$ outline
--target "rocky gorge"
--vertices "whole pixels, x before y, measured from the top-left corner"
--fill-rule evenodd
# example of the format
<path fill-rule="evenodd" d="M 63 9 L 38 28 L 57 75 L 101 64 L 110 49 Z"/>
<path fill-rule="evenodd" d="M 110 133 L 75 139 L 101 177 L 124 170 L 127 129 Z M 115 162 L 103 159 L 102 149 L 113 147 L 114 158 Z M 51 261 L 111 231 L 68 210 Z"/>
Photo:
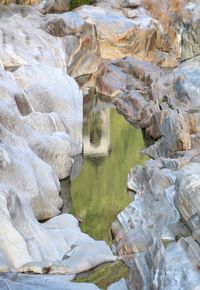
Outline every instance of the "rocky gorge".
<path fill-rule="evenodd" d="M 0 288 L 25 290 L 42 289 L 100 289 L 92 284 L 70 282 L 77 274 L 91 269 L 103 263 L 122 260 L 129 267 L 129 277 L 112 285 L 107 289 L 200 289 L 200 216 L 199 212 L 200 164 L 199 106 L 200 66 L 200 20 L 199 16 L 200 4 L 198 0 L 186 1 L 99 0 L 93 5 L 83 5 L 71 11 L 70 1 L 58 0 L 48 1 L 24 1 L 23 5 L 19 5 L 18 1 L 0 1 L 0 133 L 1 137 L 0 152 L 0 216 Z M 60 214 L 63 202 L 60 196 L 60 180 L 70 177 L 74 164 L 74 157 L 82 152 L 83 99 L 92 94 L 99 94 L 114 105 L 119 113 L 123 115 L 129 123 L 142 130 L 146 146 L 143 153 L 150 157 L 143 166 L 139 165 L 130 170 L 128 177 L 128 188 L 131 192 L 132 201 L 126 209 L 119 213 L 112 225 L 113 244 L 111 248 L 103 241 L 97 241 L 80 231 L 78 220 L 70 214 Z"/>

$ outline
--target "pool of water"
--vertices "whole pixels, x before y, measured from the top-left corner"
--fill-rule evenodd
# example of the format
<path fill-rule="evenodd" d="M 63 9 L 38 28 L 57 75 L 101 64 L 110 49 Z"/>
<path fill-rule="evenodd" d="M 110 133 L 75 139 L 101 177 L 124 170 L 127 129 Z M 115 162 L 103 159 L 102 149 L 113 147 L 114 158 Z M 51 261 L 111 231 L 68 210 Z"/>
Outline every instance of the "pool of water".
<path fill-rule="evenodd" d="M 83 137 L 84 149 L 82 155 L 75 157 L 75 161 L 71 176 L 71 179 L 61 181 L 62 191 L 62 197 L 64 201 L 63 212 L 70 212 L 79 219 L 82 231 L 88 234 L 92 237 L 98 240 L 104 240 L 110 245 L 112 241 L 111 230 L 111 224 L 115 219 L 117 214 L 127 206 L 131 200 L 127 191 L 127 178 L 130 168 L 138 164 L 142 164 L 145 158 L 139 153 L 144 147 L 142 132 L 134 128 L 120 115 L 117 112 L 111 104 L 100 101 L 97 97 L 89 96 L 85 98 L 84 111 Z M 96 268 L 91 271 L 77 275 L 75 282 L 90 282 L 95 284 L 102 289 L 107 289 L 108 286 L 117 281 L 122 277 L 127 278 L 128 274 L 128 269 L 122 262 L 118 261 L 117 263 L 109 263 Z"/>
<path fill-rule="evenodd" d="M 100 240 L 104 240 L 110 244 L 112 240 L 110 228 L 117 214 L 127 206 L 131 200 L 127 192 L 127 176 L 130 168 L 137 164 L 142 164 L 145 158 L 139 153 L 144 147 L 143 138 L 141 132 L 130 125 L 110 104 L 101 102 L 98 98 L 93 97 L 86 101 L 84 109 L 83 141 L 84 145 L 83 164 L 79 176 L 73 179 L 71 185 L 72 206 L 71 211 L 81 222 L 82 231 L 90 235 L 94 238 Z"/>

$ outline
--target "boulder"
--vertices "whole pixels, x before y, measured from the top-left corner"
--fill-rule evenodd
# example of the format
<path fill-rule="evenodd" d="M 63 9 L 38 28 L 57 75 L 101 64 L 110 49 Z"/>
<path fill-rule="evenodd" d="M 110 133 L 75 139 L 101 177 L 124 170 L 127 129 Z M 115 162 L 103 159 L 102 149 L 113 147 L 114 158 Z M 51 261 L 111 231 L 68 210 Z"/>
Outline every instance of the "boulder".
<path fill-rule="evenodd" d="M 162 33 L 162 29 L 158 22 L 144 13 L 136 18 L 130 19 L 126 18 L 121 10 L 111 10 L 109 6 L 93 6 L 85 5 L 76 9 L 76 12 L 84 19 L 88 22 L 95 25 L 97 33 L 97 37 L 100 48 L 101 56 L 105 58 L 114 59 L 126 56 L 135 56 L 140 59 L 144 60 L 148 60 L 156 64 L 165 65 L 169 65 L 170 53 L 170 46 L 166 38 Z M 125 7 L 132 5 L 127 3 Z"/>

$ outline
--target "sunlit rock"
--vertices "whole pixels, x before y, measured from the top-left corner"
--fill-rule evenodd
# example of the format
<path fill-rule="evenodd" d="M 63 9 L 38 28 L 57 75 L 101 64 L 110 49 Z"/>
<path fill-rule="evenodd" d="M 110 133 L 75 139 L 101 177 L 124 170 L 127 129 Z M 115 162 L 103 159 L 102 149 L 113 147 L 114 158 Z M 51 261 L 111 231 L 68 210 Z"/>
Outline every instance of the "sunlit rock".
<path fill-rule="evenodd" d="M 76 76 L 83 74 L 89 74 L 93 72 L 97 69 L 99 62 L 99 55 L 94 26 L 89 24 L 80 18 L 77 13 L 72 12 L 56 15 L 43 15 L 35 8 L 31 7 L 15 6 L 12 9 L 1 5 L 0 14 L 1 18 L 0 25 L 0 37 L 2 48 L 0 54 L 0 62 L 6 69 L 13 70 L 23 65 L 35 65 L 41 63 L 57 68 L 61 68 L 64 72 L 68 71 L 71 75 Z M 10 20 L 10 25 L 4 25 Z"/>
<path fill-rule="evenodd" d="M 65 12 L 70 10 L 70 4 L 71 0 L 38 0 L 34 1 L 37 2 L 34 4 L 38 4 L 37 7 L 40 11 L 44 13 L 59 12 Z"/>
<path fill-rule="evenodd" d="M 100 47 L 101 56 L 105 58 L 114 59 L 129 55 L 136 56 L 140 59 L 153 61 L 151 62 L 160 64 L 168 62 L 169 54 L 168 44 L 166 38 L 162 34 L 162 29 L 158 22 L 145 14 L 139 15 L 139 17 L 131 19 L 126 18 L 121 10 L 110 10 L 110 7 L 97 7 L 85 5 L 76 9 L 76 12 L 84 19 L 88 22 L 96 26 L 98 43 Z M 159 52 L 159 45 L 157 39 L 160 39 L 161 46 L 165 43 L 166 51 L 160 50 Z"/>
<path fill-rule="evenodd" d="M 49 119 L 51 119 L 54 127 L 54 131 L 63 131 L 69 135 L 73 147 L 70 151 L 70 156 L 81 153 L 82 147 L 82 137 L 81 139 L 82 131 L 82 110 L 83 106 L 82 101 L 82 95 L 76 83 L 72 78 L 65 74 L 64 74 L 62 70 L 58 68 L 53 68 L 43 65 L 37 65 L 33 66 L 24 66 L 20 68 L 13 73 L 14 78 L 19 87 L 23 89 L 29 101 L 33 111 L 32 115 L 33 119 L 32 126 L 35 127 L 34 112 L 49 113 Z M 64 133 L 62 139 L 66 139 Z M 30 117 L 29 118 L 29 124 L 31 124 Z"/>

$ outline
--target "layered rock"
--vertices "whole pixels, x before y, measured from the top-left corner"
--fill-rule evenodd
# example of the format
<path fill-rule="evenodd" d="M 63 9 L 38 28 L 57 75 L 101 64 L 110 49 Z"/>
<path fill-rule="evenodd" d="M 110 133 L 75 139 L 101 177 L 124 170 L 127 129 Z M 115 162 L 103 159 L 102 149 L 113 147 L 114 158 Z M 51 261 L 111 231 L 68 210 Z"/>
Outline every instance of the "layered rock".
<path fill-rule="evenodd" d="M 71 12 L 64 14 L 47 14 L 43 16 L 36 8 L 20 6 L 15 6 L 12 8 L 1 6 L 0 12 L 1 18 L 0 28 L 1 32 L 0 36 L 2 47 L 0 55 L 1 62 L 5 69 L 13 70 L 23 65 L 37 64 L 41 63 L 55 67 L 61 68 L 64 72 L 68 71 L 71 75 L 76 76 L 84 74 L 90 74 L 96 70 L 99 62 L 98 58 L 99 54 L 94 27 L 83 20 L 75 12 Z M 10 22 L 9 26 L 5 25 Z"/>
<path fill-rule="evenodd" d="M 33 7 L 22 6 L 0 7 L 0 135 L 1 139 L 0 150 L 0 209 L 1 213 L 0 230 L 1 237 L 0 248 L 0 272 L 21 272 L 75 274 L 92 268 L 104 262 L 117 260 L 104 242 L 97 242 L 80 231 L 77 220 L 73 216 L 66 214 L 58 216 L 62 204 L 59 180 L 70 175 L 73 161 L 72 157 L 82 151 L 82 95 L 75 81 L 68 74 L 76 78 L 85 91 L 95 88 L 96 92 L 107 96 L 130 123 L 141 128 L 148 144 L 153 144 L 144 151 L 153 159 L 134 169 L 129 174 L 128 187 L 135 193 L 134 200 L 117 218 L 112 227 L 116 252 L 130 268 L 129 289 L 198 289 L 200 284 L 199 265 L 200 254 L 199 247 L 199 158 L 200 154 L 198 129 L 200 124 L 196 120 L 199 114 L 199 4 L 196 0 L 189 4 L 184 1 L 161 1 L 153 8 L 150 0 L 147 5 L 142 1 L 97 1 L 97 6 L 83 6 L 69 13 L 57 14 L 45 14 L 49 12 L 63 12 L 69 9 L 69 1 L 44 1 Z M 31 283 L 36 283 L 44 290 L 46 283 L 50 289 L 56 289 L 51 276 L 38 278 L 34 276 L 13 275 L 7 273 L 0 277 L 1 288 L 22 289 L 32 289 Z M 63 281 L 62 277 L 58 277 L 54 280 L 62 287 L 96 289 L 91 285 L 75 285 Z M 109 288 L 126 287 L 126 283 L 122 280 Z M 172 71 L 159 68 L 177 66 L 180 61 L 186 61 Z M 51 219 L 43 224 L 37 220 Z"/>
<path fill-rule="evenodd" d="M 136 56 L 140 59 L 153 61 L 151 62 L 165 66 L 169 66 L 176 61 L 170 53 L 170 46 L 166 37 L 162 33 L 162 28 L 159 23 L 149 16 L 147 16 L 144 9 L 136 13 L 136 17 L 131 18 L 127 18 L 128 14 L 127 9 L 124 16 L 122 9 L 115 9 L 111 10 L 112 2 L 105 5 L 100 4 L 95 7 L 86 5 L 76 9 L 76 12 L 84 19 L 88 22 L 95 25 L 97 32 L 97 37 L 100 48 L 101 56 L 105 58 L 114 59 L 121 57 L 128 56 L 126 55 Z"/>
<path fill-rule="evenodd" d="M 199 175 L 199 158 L 200 154 L 199 145 L 198 120 L 199 111 L 198 100 L 199 96 L 198 81 L 199 57 L 183 62 L 177 69 L 170 71 L 162 71 L 156 67 L 128 58 L 107 63 L 103 70 L 96 79 L 98 88 L 108 94 L 119 110 L 132 124 L 141 126 L 147 138 L 151 137 L 153 144 L 143 151 L 155 160 L 147 161 L 144 166 L 139 166 L 131 170 L 128 179 L 128 187 L 133 193 L 133 202 L 117 216 L 117 220 L 113 224 L 112 229 L 114 237 L 114 247 L 116 251 L 130 268 L 129 283 L 130 289 L 198 289 L 200 284 L 199 263 L 199 223 L 198 210 L 199 206 L 198 191 L 200 182 Z M 116 76 L 123 81 L 114 82 Z"/>
<path fill-rule="evenodd" d="M 118 215 L 117 220 L 113 223 L 112 230 L 115 237 L 115 245 L 117 252 L 127 264 L 131 268 L 129 278 L 129 285 L 130 289 L 147 289 L 151 288 L 160 289 L 197 289 L 200 284 L 199 263 L 199 245 L 194 239 L 198 241 L 198 215 L 197 211 L 198 205 L 198 187 L 200 180 L 198 176 L 198 172 L 199 164 L 194 164 L 186 165 L 178 171 L 166 168 L 167 164 L 163 165 L 161 158 L 155 161 L 149 160 L 144 167 L 138 167 L 130 172 L 128 182 L 128 188 L 135 192 L 134 201 L 123 212 Z"/>

